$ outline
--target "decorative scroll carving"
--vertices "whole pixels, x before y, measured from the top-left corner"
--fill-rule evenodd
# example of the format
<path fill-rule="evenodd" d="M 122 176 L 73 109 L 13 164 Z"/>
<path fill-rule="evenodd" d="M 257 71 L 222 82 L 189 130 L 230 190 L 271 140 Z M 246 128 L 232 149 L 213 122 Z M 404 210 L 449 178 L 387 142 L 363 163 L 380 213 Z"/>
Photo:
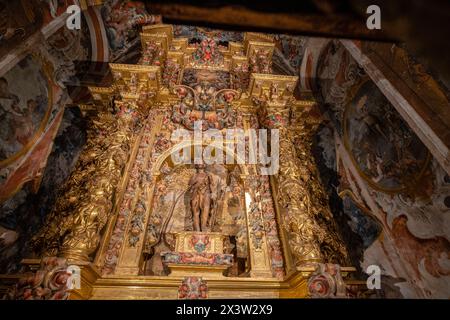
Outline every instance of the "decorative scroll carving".
<path fill-rule="evenodd" d="M 15 285 L 7 291 L 3 298 L 5 300 L 66 300 L 69 295 L 69 287 L 67 282 L 70 278 L 71 274 L 67 270 L 68 266 L 65 259 L 52 257 L 42 258 L 39 270 L 34 273 L 27 274 Z"/>
<path fill-rule="evenodd" d="M 131 247 L 136 247 L 136 246 L 140 239 L 141 235 L 144 230 L 144 222 L 146 210 L 146 205 L 144 201 L 144 199 L 140 198 L 136 206 L 133 217 L 131 219 L 131 225 L 129 231 L 128 245 Z"/>
<path fill-rule="evenodd" d="M 260 190 L 261 198 L 260 197 L 261 205 L 261 210 L 267 239 L 272 271 L 273 275 L 280 278 L 284 277 L 284 265 L 283 256 L 281 250 L 281 244 L 279 239 L 275 215 L 275 210 L 272 196 L 270 188 L 270 184 L 268 176 L 258 176 L 258 190 Z"/>
<path fill-rule="evenodd" d="M 236 234 L 236 240 L 237 258 L 247 258 L 248 248 L 248 239 L 246 221 L 246 217 L 245 212 L 240 210 L 238 215 L 234 216 L 234 222 L 237 227 L 238 225 L 238 230 Z M 232 196 L 228 205 L 230 207 L 232 203 L 236 203 L 240 204 L 243 200 L 245 195 L 242 187 L 238 179 L 238 170 L 234 170 L 230 176 L 230 188 L 232 192 Z"/>
<path fill-rule="evenodd" d="M 308 292 L 310 297 L 315 298 L 347 298 L 346 289 L 346 285 L 342 277 L 339 265 L 333 264 L 320 264 L 322 263 L 316 265 L 316 270 L 310 277 L 308 281 Z"/>
<path fill-rule="evenodd" d="M 134 213 L 134 202 L 136 197 L 143 196 L 140 190 L 141 182 L 150 183 L 151 176 L 148 174 L 141 175 L 141 172 L 151 172 L 151 166 L 146 163 L 146 153 L 153 148 L 154 142 L 154 133 L 155 127 L 158 127 L 157 109 L 152 109 L 149 112 L 143 131 L 142 139 L 140 141 L 137 154 L 134 163 L 130 168 L 128 185 L 125 188 L 121 204 L 119 206 L 115 225 L 112 229 L 110 239 L 105 251 L 102 272 L 106 274 L 110 274 L 114 272 L 119 261 L 119 257 L 120 253 L 123 248 L 126 237 L 127 225 L 131 215 Z M 141 234 L 136 228 L 133 232 L 132 228 L 130 229 L 135 235 L 133 240 L 138 240 L 137 237 Z M 156 221 L 151 221 L 152 225 Z M 130 233 L 128 236 L 134 237 Z M 154 119 L 156 121 L 150 121 Z"/>
<path fill-rule="evenodd" d="M 271 268 L 271 260 L 268 241 L 267 232 L 264 222 L 261 199 L 262 201 L 261 183 L 258 175 L 241 176 L 244 183 L 246 207 L 247 207 L 247 231 L 249 235 L 249 241 L 248 243 L 251 266 L 251 276 L 258 277 L 269 277 L 277 275 Z"/>
<path fill-rule="evenodd" d="M 172 117 L 173 122 L 182 124 L 188 129 L 193 130 L 195 121 L 202 120 L 202 129 L 205 130 L 213 128 L 218 129 L 228 128 L 236 122 L 236 114 L 232 107 L 232 102 L 239 98 L 239 93 L 231 89 L 224 89 L 217 91 L 216 88 L 206 82 L 202 82 L 193 88 L 184 85 L 174 86 L 174 93 L 181 99 L 180 103 L 174 105 Z"/>
<path fill-rule="evenodd" d="M 182 68 L 181 63 L 173 59 L 170 58 L 166 60 L 164 67 L 164 72 L 162 76 L 162 80 L 164 85 L 169 87 L 170 88 L 177 84 Z"/>
<path fill-rule="evenodd" d="M 211 253 L 204 253 L 176 252 L 163 252 L 162 254 L 165 264 L 183 264 L 196 265 L 227 266 L 231 266 L 233 262 L 233 255 L 229 254 Z"/>
<path fill-rule="evenodd" d="M 288 208 L 288 221 L 286 225 L 291 235 L 290 240 L 297 263 L 304 261 L 331 261 L 345 264 L 348 257 L 346 249 L 336 231 L 336 226 L 329 208 L 327 198 L 314 170 L 313 159 L 308 151 L 310 146 L 307 141 L 301 139 L 297 136 L 294 140 L 292 131 L 281 129 L 280 148 L 279 201 Z M 300 152 L 295 151 L 296 146 Z"/>

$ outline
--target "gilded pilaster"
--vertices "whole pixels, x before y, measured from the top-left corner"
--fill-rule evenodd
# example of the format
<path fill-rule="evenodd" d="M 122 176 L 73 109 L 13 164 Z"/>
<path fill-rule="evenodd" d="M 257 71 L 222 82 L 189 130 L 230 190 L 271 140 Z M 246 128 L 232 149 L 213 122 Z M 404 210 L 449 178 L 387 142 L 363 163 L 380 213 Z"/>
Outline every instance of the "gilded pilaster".
<path fill-rule="evenodd" d="M 256 166 L 252 165 L 249 165 L 247 170 L 249 174 L 243 175 L 241 177 L 244 186 L 245 196 L 245 205 L 247 220 L 248 243 L 250 266 L 250 275 L 253 277 L 272 277 L 271 265 L 267 237 L 262 214 L 261 201 L 261 189 L 259 185 L 259 175 L 258 177 Z M 250 130 L 250 121 L 246 115 L 244 118 L 244 130 Z M 256 141 L 252 141 L 249 136 L 249 148 L 254 150 Z"/>
<path fill-rule="evenodd" d="M 258 175 L 243 175 L 241 178 L 244 184 L 245 196 L 245 205 L 247 217 L 247 227 L 249 239 L 248 242 L 250 265 L 250 277 L 272 277 L 271 265 L 266 232 L 262 217 L 260 188 L 258 188 Z"/>
<path fill-rule="evenodd" d="M 145 232 L 151 210 L 151 205 L 156 181 L 156 177 L 148 175 L 147 177 L 141 177 L 137 192 L 132 204 L 132 214 L 127 217 L 125 233 L 125 240 L 120 253 L 117 266 L 115 272 L 117 274 L 138 275 L 140 269 L 142 257 L 142 250 L 144 243 Z M 154 119 L 153 126 L 149 139 L 147 149 L 143 150 L 145 153 L 142 166 L 146 168 L 148 167 L 157 133 L 161 130 L 163 116 L 159 115 Z"/>

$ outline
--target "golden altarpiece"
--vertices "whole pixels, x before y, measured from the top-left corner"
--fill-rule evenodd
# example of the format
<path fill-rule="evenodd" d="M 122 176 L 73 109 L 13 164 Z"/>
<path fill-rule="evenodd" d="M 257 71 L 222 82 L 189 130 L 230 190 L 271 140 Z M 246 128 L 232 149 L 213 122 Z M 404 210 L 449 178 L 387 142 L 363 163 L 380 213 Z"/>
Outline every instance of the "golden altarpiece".
<path fill-rule="evenodd" d="M 174 38 L 171 24 L 144 26 L 141 34 L 142 56 L 138 64 L 109 64 L 114 79 L 111 87 L 90 87 L 93 103 L 79 106 L 89 122 L 88 140 L 75 169 L 65 186 L 43 229 L 33 238 L 32 245 L 40 255 L 64 257 L 68 264 L 81 266 L 81 289 L 71 291 L 70 299 L 131 299 L 307 297 L 315 290 L 322 295 L 345 296 L 345 276 L 354 269 L 349 266 L 346 249 L 338 235 L 311 153 L 312 136 L 321 121 L 312 115 L 316 106 L 313 101 L 295 100 L 294 93 L 298 77 L 273 74 L 271 61 L 275 45 L 271 36 L 246 32 L 243 43 L 230 42 L 225 48 L 210 38 L 197 43 L 190 43 L 188 38 Z M 225 140 L 220 150 L 233 160 L 222 164 L 200 165 L 194 163 L 176 164 L 173 156 L 188 145 L 193 159 L 196 147 L 208 144 L 205 137 L 195 140 L 193 136 L 195 124 L 200 122 L 203 129 L 239 129 L 246 133 L 251 129 L 279 129 L 279 169 L 276 175 L 262 175 L 259 166 L 237 158 L 233 148 L 235 141 Z M 212 197 L 194 199 L 198 181 L 206 181 Z M 181 142 L 174 141 L 173 132 L 182 129 L 191 136 Z M 247 150 L 256 142 L 248 134 L 245 138 Z M 206 210 L 207 221 L 194 219 Z M 23 262 L 33 266 L 33 260 Z M 329 285 L 324 289 L 324 278 Z"/>

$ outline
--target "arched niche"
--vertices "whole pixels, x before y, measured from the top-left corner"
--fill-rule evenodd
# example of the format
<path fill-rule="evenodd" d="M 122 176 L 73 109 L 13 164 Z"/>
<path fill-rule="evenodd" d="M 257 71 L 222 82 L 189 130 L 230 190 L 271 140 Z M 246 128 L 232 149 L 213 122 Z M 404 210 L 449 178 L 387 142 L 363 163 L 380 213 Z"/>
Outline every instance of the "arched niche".
<path fill-rule="evenodd" d="M 195 146 L 207 147 L 202 142 L 186 141 L 174 146 L 162 153 L 153 163 L 151 173 L 153 180 L 153 190 L 150 202 L 149 218 L 144 242 L 143 253 L 145 262 L 143 266 L 143 273 L 149 275 L 168 275 L 168 270 L 161 264 L 160 253 L 166 251 L 174 250 L 175 233 L 185 231 L 192 231 L 192 214 L 190 210 L 188 182 L 195 172 L 193 157 Z M 229 237 L 229 252 L 235 254 L 236 266 L 232 271 L 236 276 L 245 271 L 248 254 L 246 212 L 243 182 L 241 177 L 249 172 L 246 166 L 236 162 L 243 162 L 234 155 L 234 164 L 215 164 L 207 165 L 206 171 L 218 179 L 217 187 L 224 193 L 218 192 L 217 208 L 211 210 L 211 231 L 220 232 Z M 174 164 L 172 155 L 185 148 L 191 148 L 191 163 Z M 229 147 L 216 148 L 225 155 L 233 153 Z"/>
<path fill-rule="evenodd" d="M 151 175 L 158 178 L 161 173 L 161 169 L 164 165 L 168 165 L 169 167 L 173 167 L 176 165 L 173 161 L 174 156 L 172 155 L 180 152 L 187 147 L 191 147 L 191 163 L 194 164 L 194 148 L 199 147 L 206 148 L 207 144 L 202 141 L 194 141 L 190 140 L 188 141 L 184 141 L 175 145 L 162 153 L 157 159 L 152 166 Z M 232 155 L 234 160 L 232 164 L 224 164 L 233 167 L 238 166 L 242 175 L 249 175 L 248 169 L 245 164 L 245 159 L 237 155 L 230 147 L 226 146 L 217 146 L 216 148 L 222 151 L 224 155 L 223 159 L 225 160 L 228 155 Z"/>

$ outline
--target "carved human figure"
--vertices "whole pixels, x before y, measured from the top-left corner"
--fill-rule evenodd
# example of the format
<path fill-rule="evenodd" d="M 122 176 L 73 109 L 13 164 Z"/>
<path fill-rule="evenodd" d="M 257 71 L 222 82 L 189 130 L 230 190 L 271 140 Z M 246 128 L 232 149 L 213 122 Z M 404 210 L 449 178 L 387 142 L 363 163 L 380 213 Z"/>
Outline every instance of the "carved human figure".
<path fill-rule="evenodd" d="M 191 178 L 189 182 L 189 186 L 191 191 L 191 196 L 190 201 L 193 220 L 194 231 L 204 232 L 207 231 L 210 211 L 212 205 L 214 200 L 213 187 L 213 180 L 211 176 L 205 170 L 205 165 L 196 165 L 195 167 L 197 171 Z"/>

